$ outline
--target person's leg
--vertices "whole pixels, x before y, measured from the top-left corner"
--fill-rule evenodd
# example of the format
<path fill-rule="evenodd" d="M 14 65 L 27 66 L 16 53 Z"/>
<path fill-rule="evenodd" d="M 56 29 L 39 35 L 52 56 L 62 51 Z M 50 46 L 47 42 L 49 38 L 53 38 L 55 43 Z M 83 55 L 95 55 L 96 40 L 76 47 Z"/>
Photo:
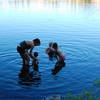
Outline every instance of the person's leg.
<path fill-rule="evenodd" d="M 62 61 L 60 61 L 59 65 L 63 67 L 65 66 L 65 63 L 63 59 Z"/>
<path fill-rule="evenodd" d="M 26 65 L 22 66 L 21 70 L 19 74 L 19 78 L 27 78 L 29 75 L 29 70 L 28 66 L 24 66 Z"/>
<path fill-rule="evenodd" d="M 22 59 L 23 63 L 21 71 L 19 75 L 19 78 L 24 78 L 28 77 L 29 73 L 29 62 L 30 60 L 28 55 L 25 51 L 24 49 L 19 46 L 17 46 L 17 50 L 20 55 Z"/>
<path fill-rule="evenodd" d="M 29 63 L 30 59 L 28 54 L 26 53 L 25 52 L 22 56 L 23 62 L 23 66 L 29 66 Z"/>
<path fill-rule="evenodd" d="M 25 50 L 23 50 L 23 48 L 19 46 L 17 46 L 17 51 L 20 55 L 23 61 L 23 66 L 27 65 L 28 61 L 27 63 L 27 57 L 25 57 L 24 53 L 25 55 Z"/>
<path fill-rule="evenodd" d="M 38 64 L 34 64 L 34 69 L 35 71 L 39 71 L 38 66 Z"/>
<path fill-rule="evenodd" d="M 62 68 L 63 66 L 62 67 L 62 62 L 61 61 L 57 61 L 53 70 L 52 71 L 53 76 L 54 75 L 58 73 Z"/>

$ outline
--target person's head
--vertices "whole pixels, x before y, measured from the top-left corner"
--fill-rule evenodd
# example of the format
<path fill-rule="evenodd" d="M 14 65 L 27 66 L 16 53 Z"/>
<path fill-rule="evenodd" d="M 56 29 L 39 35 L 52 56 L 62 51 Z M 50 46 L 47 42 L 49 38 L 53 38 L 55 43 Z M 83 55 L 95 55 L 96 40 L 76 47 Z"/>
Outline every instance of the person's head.
<path fill-rule="evenodd" d="M 53 45 L 53 43 L 51 41 L 49 44 L 49 47 L 52 47 Z"/>
<path fill-rule="evenodd" d="M 52 47 L 56 50 L 58 49 L 58 45 L 55 41 L 55 44 L 54 42 Z"/>
<path fill-rule="evenodd" d="M 34 52 L 34 57 L 37 57 L 38 56 L 38 52 Z"/>
<path fill-rule="evenodd" d="M 33 42 L 35 46 L 39 46 L 41 44 L 40 39 L 37 38 L 33 40 Z"/>

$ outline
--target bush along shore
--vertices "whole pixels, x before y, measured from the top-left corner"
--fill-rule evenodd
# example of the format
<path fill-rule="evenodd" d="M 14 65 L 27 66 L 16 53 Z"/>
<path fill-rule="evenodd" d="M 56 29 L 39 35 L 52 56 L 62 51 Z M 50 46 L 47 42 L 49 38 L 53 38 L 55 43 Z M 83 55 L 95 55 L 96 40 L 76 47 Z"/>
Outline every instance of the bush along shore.
<path fill-rule="evenodd" d="M 71 93 L 69 93 L 66 95 L 62 97 L 61 95 L 55 95 L 48 97 L 47 97 L 42 100 L 100 100 L 100 90 L 99 90 L 96 92 L 95 92 L 92 90 L 83 90 L 83 91 L 76 95 Z M 99 86 L 100 88 L 100 80 L 96 80 L 93 84 L 93 86 Z"/>
<path fill-rule="evenodd" d="M 77 95 L 71 94 L 73 93 L 68 93 L 67 95 L 62 97 L 61 95 L 56 95 L 44 98 L 43 100 L 100 100 L 99 96 L 98 98 L 96 94 L 94 94 L 90 91 L 83 91 L 83 92 Z"/>

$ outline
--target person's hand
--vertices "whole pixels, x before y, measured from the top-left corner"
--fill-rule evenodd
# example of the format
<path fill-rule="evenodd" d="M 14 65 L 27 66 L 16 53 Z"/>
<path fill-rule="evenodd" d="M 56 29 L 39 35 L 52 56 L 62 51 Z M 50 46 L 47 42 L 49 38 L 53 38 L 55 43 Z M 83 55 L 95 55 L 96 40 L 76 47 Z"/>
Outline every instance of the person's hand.
<path fill-rule="evenodd" d="M 29 56 L 31 56 L 31 53 L 28 53 Z"/>
<path fill-rule="evenodd" d="M 32 54 L 30 53 L 28 53 L 31 58 L 33 58 Z"/>

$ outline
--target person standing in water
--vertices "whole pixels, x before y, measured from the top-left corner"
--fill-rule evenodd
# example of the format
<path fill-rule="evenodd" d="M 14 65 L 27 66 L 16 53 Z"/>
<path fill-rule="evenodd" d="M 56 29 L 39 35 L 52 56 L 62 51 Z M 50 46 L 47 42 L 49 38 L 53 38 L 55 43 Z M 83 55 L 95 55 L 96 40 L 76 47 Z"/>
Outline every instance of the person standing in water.
<path fill-rule="evenodd" d="M 40 46 L 41 42 L 40 43 L 40 39 L 36 38 L 37 39 L 33 39 L 32 41 L 25 40 L 21 42 L 20 43 L 17 47 L 17 50 L 21 57 L 23 61 L 23 66 L 27 66 L 28 67 L 29 66 L 30 56 L 31 54 L 32 56 L 32 51 L 35 46 Z"/>
<path fill-rule="evenodd" d="M 55 65 L 54 69 L 52 69 L 52 74 L 54 74 L 54 75 L 60 71 L 65 65 L 65 61 L 64 63 L 65 59 L 65 57 L 63 53 L 58 49 L 58 45 L 55 41 L 55 44 L 54 42 L 52 48 L 54 49 L 53 53 L 54 51 L 54 56 L 57 60 L 56 64 Z"/>

